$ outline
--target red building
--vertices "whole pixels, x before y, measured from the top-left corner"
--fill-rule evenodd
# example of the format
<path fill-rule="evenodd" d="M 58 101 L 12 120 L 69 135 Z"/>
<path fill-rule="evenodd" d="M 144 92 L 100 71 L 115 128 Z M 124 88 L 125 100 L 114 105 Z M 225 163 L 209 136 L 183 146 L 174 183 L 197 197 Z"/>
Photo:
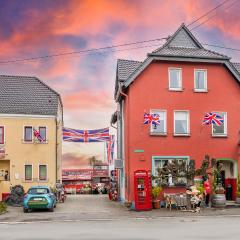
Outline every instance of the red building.
<path fill-rule="evenodd" d="M 118 131 L 118 157 L 122 162 L 123 167 L 119 169 L 120 176 L 121 200 L 134 201 L 134 184 L 133 175 L 134 171 L 141 169 L 150 171 L 155 176 L 157 167 L 162 167 L 165 162 L 174 160 L 183 161 L 189 164 L 190 159 L 195 159 L 196 167 L 200 167 L 203 158 L 207 154 L 219 161 L 223 162 L 223 173 L 226 183 L 232 183 L 234 200 L 235 194 L 236 181 L 240 164 L 240 148 L 239 141 L 240 119 L 240 64 L 231 62 L 229 57 L 206 49 L 202 45 L 183 24 L 173 35 L 169 37 L 163 46 L 148 54 L 146 59 L 142 62 L 127 60 L 118 60 L 117 65 L 115 91 L 115 97 L 118 107 L 111 120 L 112 124 L 117 123 Z M 216 112 L 224 118 L 224 124 L 220 126 L 213 125 L 203 126 L 202 121 L 206 112 Z M 145 112 L 156 113 L 160 114 L 160 125 L 143 125 L 143 116 Z M 170 183 L 169 188 L 173 187 L 175 183 Z"/>

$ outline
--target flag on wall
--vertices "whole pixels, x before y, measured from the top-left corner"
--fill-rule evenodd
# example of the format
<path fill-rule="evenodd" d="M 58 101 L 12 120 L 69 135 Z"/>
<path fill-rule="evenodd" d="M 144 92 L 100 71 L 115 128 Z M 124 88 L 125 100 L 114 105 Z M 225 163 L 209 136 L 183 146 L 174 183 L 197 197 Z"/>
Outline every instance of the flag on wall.
<path fill-rule="evenodd" d="M 215 113 L 209 112 L 211 113 L 206 113 L 203 120 L 203 125 L 207 125 L 214 124 L 218 126 L 222 125 L 224 123 L 224 119 L 219 115 Z"/>
<path fill-rule="evenodd" d="M 110 135 L 110 140 L 106 142 L 107 154 L 108 163 L 110 164 L 113 163 L 114 155 L 114 151 L 115 137 L 114 135 Z"/>
<path fill-rule="evenodd" d="M 98 129 L 94 130 L 80 130 L 63 127 L 63 141 L 74 142 L 100 142 L 109 141 L 110 138 L 109 133 L 109 128 Z"/>
<path fill-rule="evenodd" d="M 37 131 L 34 127 L 33 129 L 33 133 L 35 138 L 37 138 L 39 142 L 43 142 L 44 140 L 41 136 L 39 132 L 40 131 Z"/>
<path fill-rule="evenodd" d="M 148 124 L 159 125 L 160 123 L 160 118 L 159 114 L 156 114 L 144 113 L 144 124 Z"/>

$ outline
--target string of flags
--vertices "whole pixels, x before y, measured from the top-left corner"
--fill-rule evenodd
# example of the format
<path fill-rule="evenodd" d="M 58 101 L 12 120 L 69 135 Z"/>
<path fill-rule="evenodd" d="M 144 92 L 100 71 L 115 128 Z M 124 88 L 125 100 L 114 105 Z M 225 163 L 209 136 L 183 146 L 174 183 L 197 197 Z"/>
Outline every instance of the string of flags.
<path fill-rule="evenodd" d="M 72 142 L 103 142 L 108 141 L 110 140 L 109 129 L 109 128 L 98 129 L 94 130 L 81 130 L 64 127 L 63 128 L 63 141 Z"/>

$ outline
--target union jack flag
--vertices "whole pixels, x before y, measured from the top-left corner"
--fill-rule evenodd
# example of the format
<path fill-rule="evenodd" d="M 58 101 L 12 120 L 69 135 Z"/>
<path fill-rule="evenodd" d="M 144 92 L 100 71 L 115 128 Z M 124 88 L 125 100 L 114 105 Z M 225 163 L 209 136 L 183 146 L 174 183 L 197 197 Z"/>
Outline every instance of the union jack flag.
<path fill-rule="evenodd" d="M 109 133 L 109 128 L 98 129 L 94 130 L 79 130 L 63 127 L 63 141 L 74 142 L 100 142 L 109 141 L 110 138 Z"/>
<path fill-rule="evenodd" d="M 144 113 L 144 124 L 150 124 L 150 123 L 154 125 L 155 125 L 155 126 L 160 124 L 160 118 L 159 114 L 156 114 Z"/>
<path fill-rule="evenodd" d="M 206 113 L 203 120 L 203 125 L 207 125 L 214 124 L 218 126 L 222 125 L 224 123 L 224 119 L 219 115 L 215 113 L 209 112 L 211 113 Z"/>
<path fill-rule="evenodd" d="M 110 163 L 110 165 L 113 161 L 114 157 L 114 151 L 115 137 L 114 135 L 110 135 L 110 140 L 106 142 L 107 153 L 108 163 Z"/>
<path fill-rule="evenodd" d="M 34 128 L 33 129 L 33 133 L 35 138 L 37 138 L 39 142 L 44 142 L 44 140 L 38 131 Z"/>

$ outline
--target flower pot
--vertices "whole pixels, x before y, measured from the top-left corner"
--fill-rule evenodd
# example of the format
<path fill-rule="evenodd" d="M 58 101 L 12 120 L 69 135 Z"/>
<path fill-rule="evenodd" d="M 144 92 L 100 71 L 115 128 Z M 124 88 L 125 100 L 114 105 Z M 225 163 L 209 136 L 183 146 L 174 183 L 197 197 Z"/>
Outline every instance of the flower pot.
<path fill-rule="evenodd" d="M 217 208 L 224 208 L 226 205 L 226 198 L 225 194 L 214 194 L 212 197 L 212 207 Z"/>
<path fill-rule="evenodd" d="M 160 209 L 160 200 L 154 200 L 153 202 L 152 200 L 152 205 L 153 209 Z"/>

